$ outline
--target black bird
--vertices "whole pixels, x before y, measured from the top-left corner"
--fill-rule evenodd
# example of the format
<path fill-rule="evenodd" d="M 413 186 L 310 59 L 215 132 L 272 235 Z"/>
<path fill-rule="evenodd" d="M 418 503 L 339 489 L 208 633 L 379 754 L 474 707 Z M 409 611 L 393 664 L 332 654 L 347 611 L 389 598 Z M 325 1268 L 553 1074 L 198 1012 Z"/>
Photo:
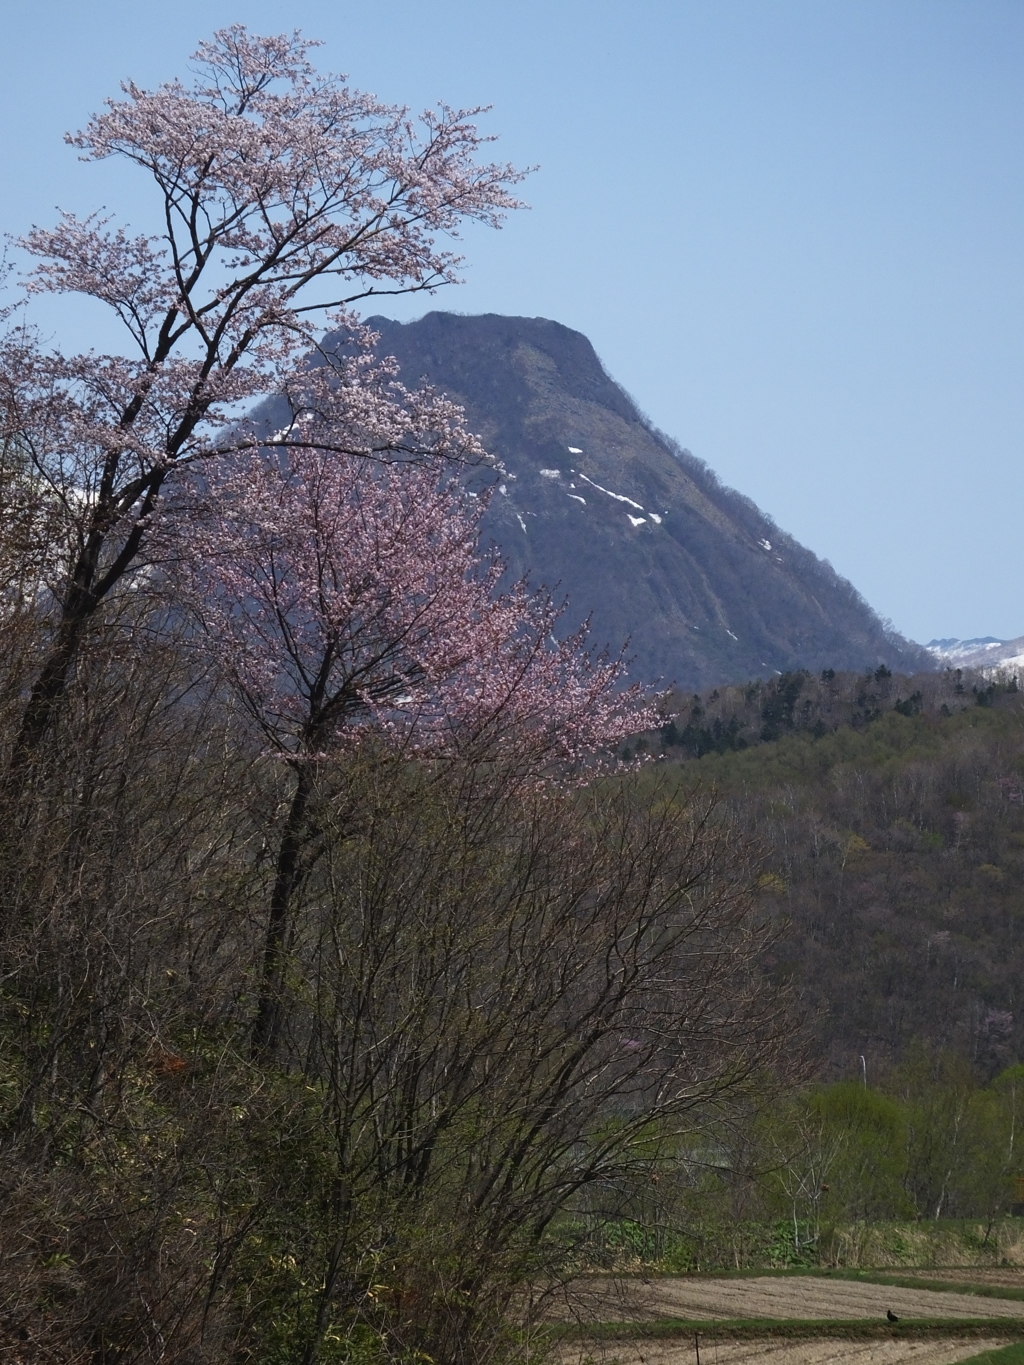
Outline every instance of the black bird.
<path fill-rule="evenodd" d="M 895 1323 L 899 1321 L 899 1319 L 897 1315 L 893 1313 L 891 1309 L 887 1309 L 887 1320 L 891 1323 Z"/>

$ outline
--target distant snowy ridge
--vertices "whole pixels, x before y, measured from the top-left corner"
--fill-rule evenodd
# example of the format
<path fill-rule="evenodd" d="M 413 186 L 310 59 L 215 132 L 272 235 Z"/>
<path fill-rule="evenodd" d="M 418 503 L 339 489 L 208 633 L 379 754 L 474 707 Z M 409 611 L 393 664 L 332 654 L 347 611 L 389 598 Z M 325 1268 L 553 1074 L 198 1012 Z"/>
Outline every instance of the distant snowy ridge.
<path fill-rule="evenodd" d="M 956 638 L 932 639 L 925 647 L 939 657 L 957 657 L 1004 645 L 1007 641 L 991 636 L 963 640 Z"/>
<path fill-rule="evenodd" d="M 990 636 L 963 640 L 952 638 L 931 640 L 925 648 L 941 663 L 948 667 L 968 668 L 990 674 L 1024 668 L 1024 636 L 1005 641 Z"/>

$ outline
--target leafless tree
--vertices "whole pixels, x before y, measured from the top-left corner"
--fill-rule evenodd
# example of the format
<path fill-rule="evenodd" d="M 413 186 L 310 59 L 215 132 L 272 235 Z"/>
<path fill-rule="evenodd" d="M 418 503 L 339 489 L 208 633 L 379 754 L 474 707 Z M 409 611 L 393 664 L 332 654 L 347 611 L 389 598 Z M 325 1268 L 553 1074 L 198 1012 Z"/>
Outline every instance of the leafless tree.
<path fill-rule="evenodd" d="M 669 1151 L 682 1126 L 733 1095 L 777 1060 L 786 1029 L 785 1002 L 766 985 L 758 964 L 771 930 L 751 915 L 751 858 L 706 802 L 639 801 L 627 782 L 569 793 L 543 789 L 511 797 L 498 772 L 453 774 L 432 783 L 421 769 L 375 764 L 360 813 L 325 829 L 320 871 L 307 889 L 306 931 L 292 944 L 290 1063 L 318 1098 L 323 1158 L 317 1235 L 291 1252 L 317 1293 L 297 1312 L 311 1362 L 325 1333 L 373 1328 L 396 1347 L 447 1360 L 485 1360 L 502 1342 L 496 1328 L 511 1312 L 525 1313 L 524 1288 L 557 1278 L 573 1261 L 573 1215 L 590 1189 L 613 1190 Z"/>

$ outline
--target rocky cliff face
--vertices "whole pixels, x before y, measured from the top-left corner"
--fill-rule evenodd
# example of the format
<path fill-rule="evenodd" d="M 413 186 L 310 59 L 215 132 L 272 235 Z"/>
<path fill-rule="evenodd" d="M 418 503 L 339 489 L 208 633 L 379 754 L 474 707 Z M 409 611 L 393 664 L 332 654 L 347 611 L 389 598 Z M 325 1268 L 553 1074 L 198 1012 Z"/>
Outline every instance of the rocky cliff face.
<path fill-rule="evenodd" d="M 381 333 L 380 351 L 396 356 L 407 384 L 428 380 L 466 406 L 470 423 L 505 467 L 486 517 L 486 533 L 500 548 L 512 576 L 524 574 L 569 602 L 563 621 L 566 630 L 589 616 L 594 641 L 617 651 L 627 639 L 633 677 L 695 689 L 796 669 L 889 667 L 902 673 L 935 665 L 926 651 L 891 634 L 850 584 L 780 529 L 744 496 L 722 486 L 707 467 L 650 427 L 625 392 L 607 376 L 587 338 L 553 321 L 491 315 L 468 317 L 436 312 L 406 325 L 378 317 L 368 320 Z"/>

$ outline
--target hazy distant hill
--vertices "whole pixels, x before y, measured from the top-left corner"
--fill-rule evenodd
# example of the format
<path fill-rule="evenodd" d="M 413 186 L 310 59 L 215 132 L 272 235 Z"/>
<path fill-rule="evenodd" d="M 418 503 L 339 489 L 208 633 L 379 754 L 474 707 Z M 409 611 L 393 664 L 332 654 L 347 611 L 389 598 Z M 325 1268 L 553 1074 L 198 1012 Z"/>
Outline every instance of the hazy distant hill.
<path fill-rule="evenodd" d="M 591 617 L 594 640 L 617 649 L 628 637 L 634 677 L 696 688 L 799 668 L 859 669 L 884 664 L 903 673 L 936 666 L 932 655 L 889 632 L 851 585 L 780 529 L 747 498 L 722 486 L 706 466 L 649 426 L 625 392 L 608 377 L 586 337 L 553 321 L 492 315 L 468 317 L 436 312 L 405 325 L 380 317 L 368 320 L 381 334 L 380 351 L 395 356 L 409 385 L 426 378 L 465 405 L 470 421 L 507 469 L 487 515 L 487 532 L 501 548 L 513 575 L 527 574 L 569 601 L 566 625 Z"/>

